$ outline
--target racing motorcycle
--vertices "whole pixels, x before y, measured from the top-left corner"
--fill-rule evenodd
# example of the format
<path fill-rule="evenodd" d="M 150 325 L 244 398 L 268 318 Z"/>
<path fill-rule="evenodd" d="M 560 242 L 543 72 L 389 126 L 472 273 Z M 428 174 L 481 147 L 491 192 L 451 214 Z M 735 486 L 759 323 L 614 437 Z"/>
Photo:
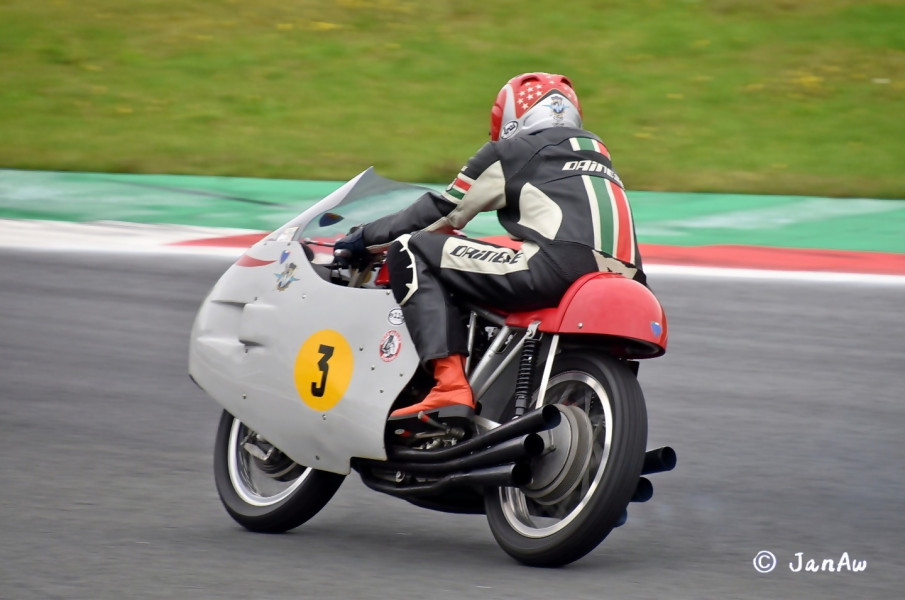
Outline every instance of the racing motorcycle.
<path fill-rule="evenodd" d="M 323 508 L 353 469 L 368 488 L 438 512 L 483 514 L 503 551 L 528 566 L 560 566 L 583 557 L 626 520 L 628 504 L 650 500 L 653 486 L 645 475 L 673 469 L 677 455 L 669 446 L 646 452 L 647 424 L 645 401 L 637 379 L 639 360 L 663 355 L 667 345 L 667 318 L 655 296 L 645 286 L 612 273 L 589 273 L 575 282 L 555 308 L 508 314 L 491 306 L 469 305 L 469 356 L 465 367 L 478 405 L 473 414 L 438 418 L 423 414 L 387 425 L 390 411 L 422 400 L 435 382 L 419 361 L 401 311 L 393 297 L 382 256 L 353 268 L 335 259 L 332 244 L 354 225 L 407 207 L 427 189 L 386 179 L 368 169 L 251 247 L 221 277 L 201 305 L 191 333 L 189 371 L 194 382 L 224 408 L 216 437 L 214 457 L 215 484 L 225 509 L 236 522 L 255 532 L 282 532 L 301 525 Z"/>

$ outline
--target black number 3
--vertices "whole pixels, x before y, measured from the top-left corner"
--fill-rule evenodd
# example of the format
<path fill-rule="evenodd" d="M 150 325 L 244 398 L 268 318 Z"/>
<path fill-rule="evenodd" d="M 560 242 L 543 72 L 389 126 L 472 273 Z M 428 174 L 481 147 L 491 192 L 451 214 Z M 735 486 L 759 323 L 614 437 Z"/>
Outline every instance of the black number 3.
<path fill-rule="evenodd" d="M 322 375 L 319 385 L 314 382 L 311 383 L 311 393 L 316 397 L 323 397 L 325 391 L 326 383 L 329 367 L 328 362 L 334 352 L 334 347 L 322 344 L 321 343 L 318 350 L 322 357 L 317 363 Z"/>

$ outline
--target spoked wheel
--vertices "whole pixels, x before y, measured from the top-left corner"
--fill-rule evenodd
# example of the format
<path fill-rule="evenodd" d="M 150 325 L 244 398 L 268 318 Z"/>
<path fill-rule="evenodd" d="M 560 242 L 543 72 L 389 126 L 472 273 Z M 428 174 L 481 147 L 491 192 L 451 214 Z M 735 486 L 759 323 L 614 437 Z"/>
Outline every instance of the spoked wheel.
<path fill-rule="evenodd" d="M 317 470 L 297 464 L 240 421 L 224 410 L 220 421 L 215 446 L 214 468 L 217 491 L 228 513 L 242 526 L 256 532 L 277 533 L 289 530 L 307 521 L 323 508 L 338 489 L 346 476 Z"/>
<path fill-rule="evenodd" d="M 559 405 L 562 415 L 561 423 L 547 435 L 553 450 L 532 461 L 532 483 L 520 488 L 509 487 L 488 490 L 485 497 L 485 507 L 490 527 L 497 541 L 506 552 L 523 563 L 536 566 L 560 566 L 577 560 L 595 548 L 617 524 L 636 488 L 643 463 L 647 432 L 646 410 L 642 392 L 633 373 L 622 363 L 609 357 L 575 353 L 559 356 L 554 364 L 543 403 Z"/>

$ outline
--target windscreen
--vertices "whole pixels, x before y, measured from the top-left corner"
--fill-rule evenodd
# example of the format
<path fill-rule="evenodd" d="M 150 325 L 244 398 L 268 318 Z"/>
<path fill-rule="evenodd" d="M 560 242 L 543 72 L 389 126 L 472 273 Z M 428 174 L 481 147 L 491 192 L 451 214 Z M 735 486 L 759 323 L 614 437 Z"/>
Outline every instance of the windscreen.
<path fill-rule="evenodd" d="M 430 189 L 420 186 L 399 182 L 384 178 L 369 170 L 362 176 L 339 203 L 316 216 L 306 225 L 295 233 L 295 239 L 331 240 L 346 235 L 352 227 L 370 222 L 380 217 L 394 213 L 412 204 Z"/>

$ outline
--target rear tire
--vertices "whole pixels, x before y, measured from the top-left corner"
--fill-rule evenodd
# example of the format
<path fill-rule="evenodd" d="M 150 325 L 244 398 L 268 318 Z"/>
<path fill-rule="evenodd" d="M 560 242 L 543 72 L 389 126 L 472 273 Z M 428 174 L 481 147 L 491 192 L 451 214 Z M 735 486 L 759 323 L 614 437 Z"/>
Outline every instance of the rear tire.
<path fill-rule="evenodd" d="M 521 489 L 512 487 L 489 489 L 485 495 L 485 508 L 490 528 L 500 546 L 515 559 L 527 565 L 549 567 L 561 566 L 579 559 L 598 546 L 619 522 L 636 488 L 642 468 L 647 439 L 647 417 L 643 394 L 633 373 L 625 364 L 608 356 L 574 352 L 556 357 L 543 404 L 555 404 L 582 409 L 566 408 L 564 415 L 572 424 L 570 467 L 564 468 L 557 478 L 548 475 L 549 485 L 532 483 Z M 537 459 L 532 466 L 540 479 L 545 467 L 558 460 L 555 452 Z M 573 452 L 576 447 L 592 452 L 588 462 Z"/>
<path fill-rule="evenodd" d="M 214 455 L 214 472 L 217 491 L 226 510 L 237 523 L 252 531 L 266 533 L 282 533 L 303 524 L 323 508 L 336 492 L 345 478 L 343 475 L 321 471 L 299 465 L 271 446 L 227 411 L 223 411 L 217 432 Z M 243 444 L 253 442 L 250 448 L 259 453 L 273 449 L 266 459 L 252 455 Z"/>

